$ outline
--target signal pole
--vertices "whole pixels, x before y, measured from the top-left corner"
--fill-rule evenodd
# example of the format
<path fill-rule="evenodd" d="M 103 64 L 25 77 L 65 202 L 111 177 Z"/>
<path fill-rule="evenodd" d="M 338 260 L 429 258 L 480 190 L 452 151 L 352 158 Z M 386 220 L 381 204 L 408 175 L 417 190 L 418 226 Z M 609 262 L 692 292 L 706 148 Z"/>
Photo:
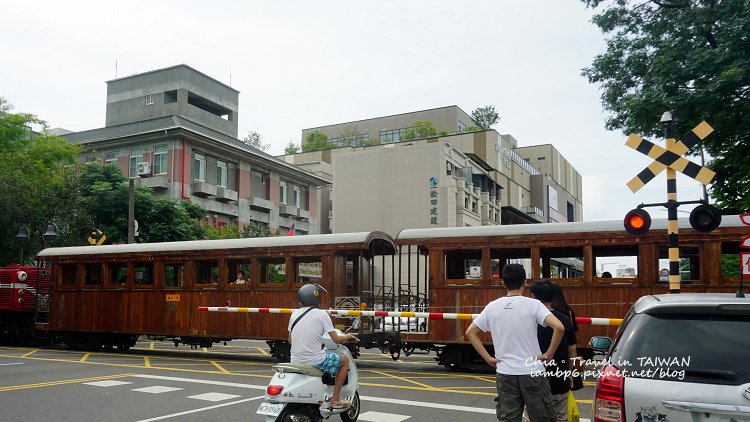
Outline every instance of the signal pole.
<path fill-rule="evenodd" d="M 677 213 L 677 209 L 679 205 L 677 201 L 676 172 L 672 167 L 666 167 L 667 189 L 667 201 L 666 205 L 668 212 L 668 223 L 667 227 L 668 237 L 668 246 L 669 268 L 670 272 L 669 279 L 669 285 L 670 293 L 680 293 L 679 242 L 679 229 Z M 660 123 L 665 130 L 665 145 L 668 150 L 676 148 L 673 114 L 670 111 L 663 113 Z"/>

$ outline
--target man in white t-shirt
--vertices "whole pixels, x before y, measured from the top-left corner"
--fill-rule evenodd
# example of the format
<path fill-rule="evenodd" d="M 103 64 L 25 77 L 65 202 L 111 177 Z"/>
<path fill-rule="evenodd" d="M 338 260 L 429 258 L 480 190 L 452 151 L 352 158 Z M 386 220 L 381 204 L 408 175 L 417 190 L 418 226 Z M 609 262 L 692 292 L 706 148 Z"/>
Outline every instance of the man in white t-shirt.
<path fill-rule="evenodd" d="M 564 333 L 564 326 L 540 301 L 523 296 L 526 275 L 523 267 L 518 264 L 506 264 L 502 271 L 503 283 L 508 291 L 507 295 L 489 303 L 469 327 L 465 334 L 475 349 L 489 365 L 496 368 L 496 379 L 498 394 L 496 410 L 498 421 L 521 421 L 524 407 L 526 405 L 531 422 L 554 421 L 552 398 L 548 381 L 544 375 L 544 363 L 552 357 Z M 537 325 L 550 326 L 554 331 L 549 348 L 542 355 L 537 338 Z M 489 354 L 479 336 L 481 332 L 491 332 L 495 354 L 494 358 Z"/>
<path fill-rule="evenodd" d="M 323 333 L 328 333 L 330 337 L 335 343 L 339 344 L 352 340 L 356 340 L 356 336 L 352 334 L 339 335 L 333 326 L 330 315 L 326 312 L 318 308 L 321 301 L 321 294 L 326 291 L 318 284 L 306 284 L 298 290 L 298 299 L 302 307 L 294 311 L 291 316 L 288 328 L 291 347 L 291 362 L 309 365 L 335 376 L 335 383 L 329 406 L 333 409 L 347 409 L 352 404 L 340 399 L 340 391 L 347 376 L 349 364 L 348 357 L 331 352 L 326 352 L 323 348 L 322 339 Z"/>

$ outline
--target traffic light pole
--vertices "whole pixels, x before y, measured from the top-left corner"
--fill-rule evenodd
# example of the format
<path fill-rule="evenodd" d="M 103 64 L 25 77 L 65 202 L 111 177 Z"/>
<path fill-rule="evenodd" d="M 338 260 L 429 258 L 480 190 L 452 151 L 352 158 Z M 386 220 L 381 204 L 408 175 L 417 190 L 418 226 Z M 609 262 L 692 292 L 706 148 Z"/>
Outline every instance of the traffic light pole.
<path fill-rule="evenodd" d="M 670 272 L 669 279 L 669 285 L 670 293 L 676 294 L 680 292 L 679 243 L 679 229 L 677 211 L 679 204 L 677 200 L 676 175 L 676 171 L 671 167 L 667 167 L 666 171 L 667 183 L 667 199 L 668 221 L 667 229 L 668 235 L 668 246 L 669 268 Z M 672 119 L 664 121 L 665 131 L 665 139 L 667 150 L 675 145 L 674 123 Z"/>

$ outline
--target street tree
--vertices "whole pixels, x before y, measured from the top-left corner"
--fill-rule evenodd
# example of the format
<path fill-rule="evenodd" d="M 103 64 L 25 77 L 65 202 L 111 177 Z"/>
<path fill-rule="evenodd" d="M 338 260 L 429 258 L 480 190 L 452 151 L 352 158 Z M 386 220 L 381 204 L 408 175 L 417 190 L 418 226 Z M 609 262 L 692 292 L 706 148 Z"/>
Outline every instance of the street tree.
<path fill-rule="evenodd" d="M 284 153 L 287 155 L 296 154 L 300 152 L 300 147 L 291 140 L 290 140 L 286 147 L 285 148 Z"/>
<path fill-rule="evenodd" d="M 81 217 L 80 210 L 77 206 L 77 181 L 75 161 L 81 149 L 56 136 L 45 134 L 46 123 L 35 115 L 26 113 L 12 113 L 13 106 L 0 96 L 0 265 L 19 261 L 19 246 L 14 237 L 19 226 L 27 226 L 30 232 L 29 242 L 23 245 L 27 259 L 45 246 L 41 237 L 48 223 L 53 222 L 58 225 L 58 237 L 55 246 L 81 244 L 82 239 L 76 228 Z"/>
<path fill-rule="evenodd" d="M 493 105 L 487 105 L 489 106 L 479 107 L 475 109 L 471 112 L 471 116 L 475 123 L 477 127 L 481 128 L 481 130 L 490 130 L 492 126 L 499 122 L 500 118 Z"/>
<path fill-rule="evenodd" d="M 258 132 L 250 130 L 247 135 L 243 138 L 243 142 L 249 146 L 250 146 L 261 151 L 267 151 L 271 144 L 270 143 L 266 144 L 263 143 L 261 136 Z"/>
<path fill-rule="evenodd" d="M 624 134 L 635 133 L 660 139 L 664 133 L 656 123 L 664 111 L 672 111 L 676 119 L 676 132 L 678 136 L 688 131 L 704 119 L 716 130 L 690 152 L 696 154 L 703 147 L 710 157 L 709 166 L 717 173 L 710 190 L 719 207 L 730 214 L 750 209 L 750 123 L 750 51 L 747 34 L 750 30 L 750 3 L 746 0 L 726 0 L 718 2 L 713 0 L 665 0 L 604 2 L 600 0 L 582 0 L 587 6 L 599 10 L 592 20 L 607 37 L 607 51 L 595 57 L 591 66 L 582 71 L 590 82 L 600 86 L 602 104 L 610 114 L 606 120 L 606 128 L 622 130 Z"/>

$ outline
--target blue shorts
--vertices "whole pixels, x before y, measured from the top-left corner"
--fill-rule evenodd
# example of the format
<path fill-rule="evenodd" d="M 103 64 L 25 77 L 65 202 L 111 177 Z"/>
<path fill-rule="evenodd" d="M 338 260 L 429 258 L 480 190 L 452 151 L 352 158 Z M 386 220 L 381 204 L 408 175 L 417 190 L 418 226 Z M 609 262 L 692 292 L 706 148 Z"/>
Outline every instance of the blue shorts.
<path fill-rule="evenodd" d="M 324 361 L 318 365 L 314 365 L 313 367 L 327 373 L 334 375 L 338 372 L 341 362 L 341 357 L 338 353 L 327 352 Z"/>

